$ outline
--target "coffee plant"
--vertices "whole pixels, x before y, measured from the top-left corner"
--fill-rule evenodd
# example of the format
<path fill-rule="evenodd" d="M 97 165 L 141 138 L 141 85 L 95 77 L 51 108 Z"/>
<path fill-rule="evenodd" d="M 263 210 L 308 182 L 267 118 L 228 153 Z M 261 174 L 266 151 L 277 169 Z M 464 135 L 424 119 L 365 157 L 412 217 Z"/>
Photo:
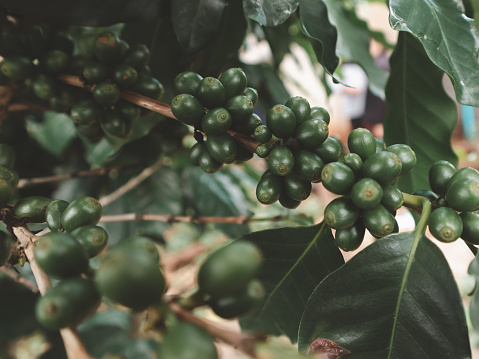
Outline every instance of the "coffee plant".
<path fill-rule="evenodd" d="M 223 350 L 233 349 L 246 358 L 291 358 L 300 355 L 325 358 L 472 358 L 469 327 L 479 327 L 479 296 L 475 287 L 464 305 L 454 277 L 437 242 L 462 241 L 465 261 L 479 246 L 479 170 L 459 165 L 450 141 L 458 116 L 455 101 L 444 92 L 443 77 L 451 79 L 457 103 L 479 108 L 479 34 L 474 18 L 478 0 L 388 1 L 389 24 L 398 34 L 397 44 L 390 44 L 381 32 L 371 30 L 358 14 L 359 2 L 331 0 L 175 0 L 115 1 L 5 0 L 0 3 L 0 221 L 0 358 L 20 358 L 19 350 L 36 346 L 31 358 L 218 358 Z M 367 128 L 354 129 L 342 143 L 330 133 L 331 118 L 326 106 L 312 106 L 307 99 L 287 92 L 280 69 L 284 59 L 298 46 L 305 51 L 327 89 L 326 77 L 340 83 L 340 60 L 356 62 L 365 70 L 371 91 L 386 99 L 388 109 L 384 124 L 384 138 L 376 138 Z M 272 53 L 272 63 L 246 63 L 241 56 L 251 38 L 267 43 Z M 371 38 L 392 50 L 390 73 L 378 68 L 368 50 Z M 416 226 L 412 232 L 399 232 L 396 212 L 404 206 L 415 214 Z M 302 203 L 320 187 L 332 194 L 330 203 L 319 203 L 305 216 Z M 479 259 L 471 260 L 468 272 L 479 281 Z M 225 320 L 238 320 L 241 332 L 223 325 Z M 360 247 L 367 232 L 375 238 L 372 244 Z M 356 256 L 345 262 L 343 253 L 357 250 Z M 276 339 L 284 335 L 290 343 Z"/>

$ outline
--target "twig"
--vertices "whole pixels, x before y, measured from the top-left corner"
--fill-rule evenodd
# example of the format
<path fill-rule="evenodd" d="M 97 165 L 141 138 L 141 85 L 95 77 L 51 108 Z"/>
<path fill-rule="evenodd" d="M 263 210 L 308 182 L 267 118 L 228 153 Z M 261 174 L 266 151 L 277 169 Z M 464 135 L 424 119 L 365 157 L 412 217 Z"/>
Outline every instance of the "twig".
<path fill-rule="evenodd" d="M 127 213 L 129 214 L 109 215 L 103 216 L 100 221 L 103 222 L 120 222 L 143 221 L 156 221 L 170 223 L 177 223 L 181 222 L 192 223 L 213 223 L 236 224 L 240 225 L 252 222 L 257 222 L 270 221 L 272 222 L 288 220 L 292 218 L 291 216 L 279 216 L 258 218 L 254 218 L 249 215 L 224 217 L 206 216 L 179 216 L 171 214 L 153 214 Z"/>
<path fill-rule="evenodd" d="M 200 318 L 185 310 L 174 301 L 170 301 L 168 304 L 172 312 L 181 320 L 187 321 L 203 328 L 212 336 L 222 341 L 240 351 L 251 358 L 257 358 L 255 351 L 255 343 L 260 340 L 265 340 L 264 336 L 234 332 L 223 327 L 214 322 Z"/>
<path fill-rule="evenodd" d="M 120 97 L 125 100 L 173 119 L 178 120 L 173 114 L 170 105 L 163 103 L 127 90 L 120 90 Z M 247 135 L 231 130 L 226 131 L 237 141 L 240 146 L 252 152 L 255 152 L 256 148 L 260 143 Z M 93 92 L 94 85 L 85 84 L 78 76 L 62 74 L 57 78 L 62 82 L 72 86 L 80 87 Z"/>
<path fill-rule="evenodd" d="M 48 277 L 38 265 L 34 256 L 34 245 L 38 238 L 26 228 L 22 227 L 14 227 L 13 231 L 22 246 L 31 268 L 41 294 L 44 295 L 51 286 L 51 283 Z M 77 333 L 72 328 L 65 328 L 60 330 L 66 352 L 69 359 L 92 359 L 84 347 Z"/>
<path fill-rule="evenodd" d="M 108 195 L 101 198 L 99 201 L 102 206 L 106 206 L 117 199 L 121 196 L 133 189 L 137 186 L 143 181 L 150 176 L 160 168 L 163 166 L 163 159 L 160 159 L 154 163 L 150 166 L 146 168 L 137 176 L 132 178 L 126 183 Z"/>
<path fill-rule="evenodd" d="M 32 102 L 20 102 L 16 103 L 12 103 L 8 105 L 8 112 L 22 111 L 35 110 L 43 111 L 50 110 L 50 107 L 43 104 L 36 103 Z"/>
<path fill-rule="evenodd" d="M 0 268 L 0 272 L 4 273 L 16 282 L 24 286 L 29 289 L 34 293 L 39 293 L 39 288 L 28 280 L 22 276 L 17 273 L 13 272 L 13 271 L 8 269 L 4 266 L 3 266 L 1 267 Z"/>
<path fill-rule="evenodd" d="M 20 179 L 19 181 L 18 188 L 22 188 L 36 184 L 41 184 L 61 181 L 80 177 L 93 176 L 102 176 L 107 174 L 112 171 L 117 171 L 129 169 L 134 168 L 143 167 L 145 163 L 134 163 L 136 164 L 125 165 L 123 166 L 107 167 L 89 170 L 78 171 L 59 175 L 42 177 Z"/>

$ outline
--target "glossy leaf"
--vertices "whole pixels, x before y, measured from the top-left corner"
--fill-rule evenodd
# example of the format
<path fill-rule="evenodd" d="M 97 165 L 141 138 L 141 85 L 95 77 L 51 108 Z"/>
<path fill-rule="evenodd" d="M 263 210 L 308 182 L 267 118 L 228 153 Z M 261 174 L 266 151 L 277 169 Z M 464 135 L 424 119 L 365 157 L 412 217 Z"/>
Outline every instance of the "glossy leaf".
<path fill-rule="evenodd" d="M 257 331 L 273 335 L 287 335 L 292 341 L 296 343 L 300 319 L 309 296 L 321 280 L 344 263 L 342 256 L 335 243 L 330 228 L 320 225 L 309 227 L 283 228 L 256 232 L 243 236 L 242 239 L 250 240 L 260 247 L 265 259 L 259 278 L 264 285 L 267 293 L 265 303 L 259 311 L 248 317 L 243 318 L 239 321 L 243 329 Z"/>
<path fill-rule="evenodd" d="M 216 34 L 220 24 L 223 11 L 226 5 L 226 0 L 174 0 L 171 5 L 171 13 L 172 21 L 178 42 L 185 57 L 188 57 L 204 46 Z"/>
<path fill-rule="evenodd" d="M 232 179 L 221 171 L 213 174 L 208 174 L 196 167 L 186 168 L 183 174 L 183 188 L 186 192 L 197 215 L 202 216 L 235 216 L 246 215 L 250 213 L 250 205 L 239 185 L 233 182 Z M 248 225 L 226 224 L 217 224 L 216 226 L 233 238 L 240 236 L 248 232 Z"/>
<path fill-rule="evenodd" d="M 104 0 L 100 1 L 94 0 L 71 0 L 67 1 L 59 0 L 5 0 L 2 5 L 12 12 L 33 18 L 40 22 L 47 22 L 73 25 L 98 26 L 106 26 L 121 22 L 146 21 L 153 19 L 156 17 L 164 1 L 162 0 Z"/>
<path fill-rule="evenodd" d="M 310 38 L 319 63 L 323 65 L 328 74 L 332 75 L 337 67 L 339 60 L 335 53 L 338 34 L 336 28 L 329 22 L 327 9 L 323 1 L 309 0 L 300 0 L 300 5 L 299 10 L 302 30 L 306 36 Z"/>
<path fill-rule="evenodd" d="M 389 145 L 398 143 L 407 144 L 415 151 L 417 158 L 417 163 L 412 172 L 404 176 L 400 177 L 399 186 L 401 190 L 411 193 L 417 189 L 429 189 L 428 175 L 429 167 L 436 161 L 440 159 L 447 160 L 456 165 L 457 159 L 451 147 L 450 139 L 457 120 L 457 111 L 455 103 L 445 92 L 442 84 L 443 72 L 432 63 L 427 56 L 422 46 L 412 35 L 401 32 L 398 41 L 396 49 L 391 58 L 391 73 L 386 92 L 388 111 L 384 124 L 385 142 Z"/>
<path fill-rule="evenodd" d="M 244 13 L 251 19 L 256 21 L 261 25 L 271 27 L 277 26 L 287 20 L 290 15 L 295 12 L 298 6 L 299 0 L 243 0 Z"/>
<path fill-rule="evenodd" d="M 49 152 L 57 156 L 61 156 L 64 150 L 76 136 L 77 131 L 71 118 L 67 115 L 51 111 L 48 111 L 43 113 L 43 118 L 41 122 L 31 121 L 27 120 L 26 125 L 27 130 L 30 136 L 37 140 L 39 144 Z"/>
<path fill-rule="evenodd" d="M 351 352 L 350 358 L 470 358 L 471 354 L 466 321 L 461 299 L 454 278 L 447 262 L 439 248 L 423 235 L 415 240 L 415 232 L 408 232 L 389 236 L 379 240 L 360 252 L 343 266 L 323 280 L 310 297 L 302 318 L 299 333 L 299 352 L 305 351 L 313 340 L 319 337 L 329 339 Z"/>
<path fill-rule="evenodd" d="M 363 25 L 358 25 L 358 19 L 345 6 L 344 2 L 333 0 L 323 0 L 326 5 L 330 22 L 337 28 L 338 34 L 338 39 L 336 47 L 336 53 L 344 59 L 353 61 L 360 65 L 366 73 L 370 82 L 369 86 L 374 93 L 380 96 L 384 95 L 384 90 L 388 77 L 387 73 L 376 65 L 369 51 L 369 45 L 371 36 L 369 30 Z"/>
<path fill-rule="evenodd" d="M 409 32 L 419 39 L 432 62 L 450 76 L 455 87 L 457 100 L 463 104 L 479 107 L 479 32 L 476 27 L 473 19 L 464 16 L 464 7 L 461 0 L 393 0 L 389 2 L 390 16 L 390 25 L 396 30 Z"/>
<path fill-rule="evenodd" d="M 473 276 L 476 281 L 476 285 L 474 289 L 470 303 L 469 313 L 470 317 L 472 323 L 475 328 L 479 328 L 479 296 L 478 292 L 479 284 L 478 286 L 479 280 L 479 257 L 476 256 L 470 264 L 468 269 L 468 273 Z"/>

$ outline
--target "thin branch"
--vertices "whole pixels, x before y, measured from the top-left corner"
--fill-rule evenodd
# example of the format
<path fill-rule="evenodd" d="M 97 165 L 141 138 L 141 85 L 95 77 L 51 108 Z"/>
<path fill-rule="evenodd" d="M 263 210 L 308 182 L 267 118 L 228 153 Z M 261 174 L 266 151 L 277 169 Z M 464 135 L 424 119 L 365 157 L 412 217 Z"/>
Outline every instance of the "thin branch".
<path fill-rule="evenodd" d="M 203 328 L 212 336 L 222 341 L 238 350 L 244 354 L 251 358 L 257 358 L 255 351 L 255 345 L 257 341 L 264 340 L 264 336 L 255 335 L 232 331 L 211 321 L 197 317 L 190 312 L 185 310 L 174 301 L 170 301 L 168 304 L 172 312 L 180 319 L 197 325 Z"/>
<path fill-rule="evenodd" d="M 51 283 L 48 277 L 38 265 L 34 256 L 34 249 L 35 242 L 39 239 L 27 229 L 23 227 L 14 227 L 13 231 L 18 240 L 23 248 L 26 257 L 29 263 L 41 294 L 44 295 L 51 286 Z M 64 328 L 60 330 L 66 352 L 69 359 L 92 359 L 90 355 L 87 352 L 76 332 L 70 328 Z"/>
<path fill-rule="evenodd" d="M 120 222 L 143 221 L 156 221 L 170 223 L 177 223 L 181 222 L 192 223 L 213 223 L 236 224 L 240 225 L 253 222 L 270 222 L 283 221 L 292 219 L 292 216 L 280 216 L 257 218 L 252 217 L 249 215 L 224 217 L 206 216 L 179 216 L 172 214 L 151 214 L 129 213 L 127 214 L 111 215 L 102 216 L 100 222 Z"/>
<path fill-rule="evenodd" d="M 2 266 L 1 268 L 0 266 L 0 271 L 8 276 L 13 280 L 29 289 L 34 293 L 39 293 L 39 288 L 34 284 L 19 274 L 14 272 L 10 270 L 4 266 Z"/>
<path fill-rule="evenodd" d="M 137 176 L 132 178 L 126 183 L 113 192 L 106 196 L 102 197 L 99 201 L 102 206 L 106 206 L 117 199 L 121 196 L 138 186 L 142 182 L 163 166 L 163 159 L 160 159 L 154 163 L 150 166 L 146 168 Z"/>
<path fill-rule="evenodd" d="M 120 90 L 120 96 L 122 99 L 158 113 L 173 119 L 178 120 L 172 113 L 171 106 L 133 92 L 125 90 Z M 228 130 L 227 132 L 237 141 L 240 146 L 252 152 L 255 152 L 256 148 L 260 143 L 248 136 L 239 132 Z M 93 92 L 94 85 L 85 84 L 78 76 L 62 74 L 57 78 L 62 82 L 72 86 L 80 87 Z"/>
<path fill-rule="evenodd" d="M 37 110 L 40 111 L 46 111 L 51 109 L 50 107 L 43 104 L 36 103 L 32 102 L 18 102 L 16 103 L 12 103 L 8 105 L 8 112 L 23 111 Z"/>
<path fill-rule="evenodd" d="M 112 171 L 117 171 L 135 168 L 143 167 L 145 163 L 137 163 L 123 166 L 107 167 L 89 170 L 77 171 L 75 172 L 58 175 L 42 177 L 20 179 L 19 181 L 18 188 L 23 188 L 31 185 L 48 183 L 57 182 L 65 180 L 70 179 L 81 177 L 92 176 L 103 176 L 108 174 Z"/>

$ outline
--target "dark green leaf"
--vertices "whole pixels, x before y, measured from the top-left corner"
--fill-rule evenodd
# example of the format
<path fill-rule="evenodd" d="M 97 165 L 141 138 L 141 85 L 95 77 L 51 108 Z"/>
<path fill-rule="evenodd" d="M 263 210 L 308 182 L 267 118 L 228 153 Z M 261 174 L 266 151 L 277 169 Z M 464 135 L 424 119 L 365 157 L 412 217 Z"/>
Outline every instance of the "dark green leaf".
<path fill-rule="evenodd" d="M 419 39 L 432 62 L 450 76 L 455 87 L 457 100 L 463 104 L 479 107 L 479 34 L 473 19 L 464 16 L 464 7 L 461 0 L 391 0 L 389 4 L 391 26 L 396 30 L 409 32 Z"/>
<path fill-rule="evenodd" d="M 360 252 L 342 267 L 324 279 L 314 291 L 308 302 L 301 321 L 299 336 L 299 352 L 305 351 L 313 340 L 319 337 L 329 339 L 352 352 L 350 358 L 471 358 L 467 326 L 461 299 L 451 271 L 447 262 L 439 248 L 424 236 L 415 237 L 415 232 L 392 235 L 379 240 Z"/>
<path fill-rule="evenodd" d="M 175 171 L 168 167 L 163 166 L 139 185 L 110 204 L 104 207 L 104 213 L 110 215 L 116 214 L 133 213 L 174 214 L 181 214 L 183 210 L 183 194 L 179 176 Z M 134 233 L 156 236 L 160 235 L 167 229 L 169 225 L 165 223 L 156 221 L 143 221 L 139 222 L 105 223 L 105 227 L 109 232 L 111 243 L 115 243 L 124 238 Z M 117 187 L 125 183 L 130 178 L 122 175 L 116 183 Z"/>
<path fill-rule="evenodd" d="M 479 328 L 479 296 L 478 292 L 479 286 L 479 257 L 476 256 L 470 264 L 468 269 L 468 273 L 474 277 L 476 281 L 476 285 L 472 294 L 469 313 L 470 317 L 472 323 L 475 328 Z"/>
<path fill-rule="evenodd" d="M 300 0 L 300 6 L 299 8 L 302 30 L 306 36 L 310 38 L 319 63 L 325 68 L 326 72 L 332 76 L 339 62 L 339 58 L 337 57 L 335 52 L 336 48 L 336 43 L 338 35 L 337 30 L 329 21 L 327 9 L 323 1 L 309 0 Z"/>
<path fill-rule="evenodd" d="M 222 14 L 226 4 L 226 0 L 176 0 L 171 3 L 172 21 L 178 42 L 185 57 L 188 57 L 203 47 L 216 34 L 221 21 Z"/>
<path fill-rule="evenodd" d="M 350 60 L 355 62 L 363 68 L 367 75 L 369 80 L 369 86 L 374 93 L 379 95 L 383 95 L 387 79 L 387 73 L 376 65 L 369 51 L 370 35 L 369 30 L 362 25 L 358 25 L 358 21 L 351 16 L 351 12 L 346 8 L 344 2 L 333 0 L 323 0 L 327 7 L 329 18 L 332 25 L 336 27 L 338 32 L 338 40 L 336 48 L 337 54 L 346 60 Z"/>
<path fill-rule="evenodd" d="M 220 171 L 213 174 L 208 174 L 204 172 L 199 168 L 193 167 L 188 167 L 183 174 L 184 189 L 192 202 L 192 206 L 197 210 L 196 214 L 200 216 L 235 216 L 246 215 L 250 213 L 250 205 L 239 185 L 234 183 L 230 177 Z M 244 234 L 248 231 L 248 225 L 226 224 L 221 224 L 216 226 L 224 231 L 230 236 L 234 238 Z"/>
<path fill-rule="evenodd" d="M 26 127 L 29 135 L 39 142 L 41 146 L 51 153 L 59 157 L 61 156 L 64 150 L 76 136 L 77 131 L 71 118 L 67 115 L 51 111 L 47 111 L 43 113 L 43 118 L 41 122 L 27 120 Z"/>
<path fill-rule="evenodd" d="M 385 140 L 388 145 L 399 143 L 408 144 L 415 152 L 417 156 L 417 163 L 412 172 L 400 178 L 399 185 L 402 190 L 411 193 L 417 189 L 429 189 L 428 175 L 429 167 L 436 161 L 440 159 L 456 164 L 457 160 L 452 150 L 450 141 L 451 135 L 456 123 L 457 115 L 456 106 L 452 100 L 445 92 L 442 84 L 443 72 L 432 63 L 427 56 L 422 46 L 412 35 L 402 32 L 401 31 L 396 49 L 391 58 L 391 75 L 387 87 L 387 98 L 388 112 L 384 124 Z"/>
<path fill-rule="evenodd" d="M 264 26 L 273 27 L 285 22 L 291 14 L 295 12 L 298 6 L 299 0 L 243 0 L 244 13 L 253 20 Z"/>
<path fill-rule="evenodd" d="M 260 247 L 265 259 L 259 278 L 264 285 L 267 293 L 266 300 L 262 308 L 256 313 L 239 321 L 243 329 L 252 330 L 274 335 L 287 335 L 292 341 L 296 342 L 300 320 L 308 298 L 314 289 L 324 277 L 345 263 L 335 243 L 329 227 L 319 225 L 310 227 L 283 228 L 256 232 L 241 237 L 243 239 L 252 241 Z"/>
<path fill-rule="evenodd" d="M 260 93 L 260 104 L 264 99 L 266 102 L 264 110 L 266 112 L 269 108 L 275 104 L 284 104 L 290 97 L 290 95 L 284 84 L 273 67 L 267 64 L 260 64 L 256 65 L 242 65 L 248 77 L 248 84 L 253 87 L 258 89 L 265 88 L 268 90 Z"/>
<path fill-rule="evenodd" d="M 163 3 L 163 0 L 104 0 L 100 1 L 92 0 L 71 0 L 67 1 L 59 0 L 7 0 L 2 3 L 6 8 L 15 13 L 31 17 L 40 22 L 45 22 L 61 24 L 93 26 L 105 26 L 123 22 L 146 21 L 154 19 L 157 15 Z"/>

